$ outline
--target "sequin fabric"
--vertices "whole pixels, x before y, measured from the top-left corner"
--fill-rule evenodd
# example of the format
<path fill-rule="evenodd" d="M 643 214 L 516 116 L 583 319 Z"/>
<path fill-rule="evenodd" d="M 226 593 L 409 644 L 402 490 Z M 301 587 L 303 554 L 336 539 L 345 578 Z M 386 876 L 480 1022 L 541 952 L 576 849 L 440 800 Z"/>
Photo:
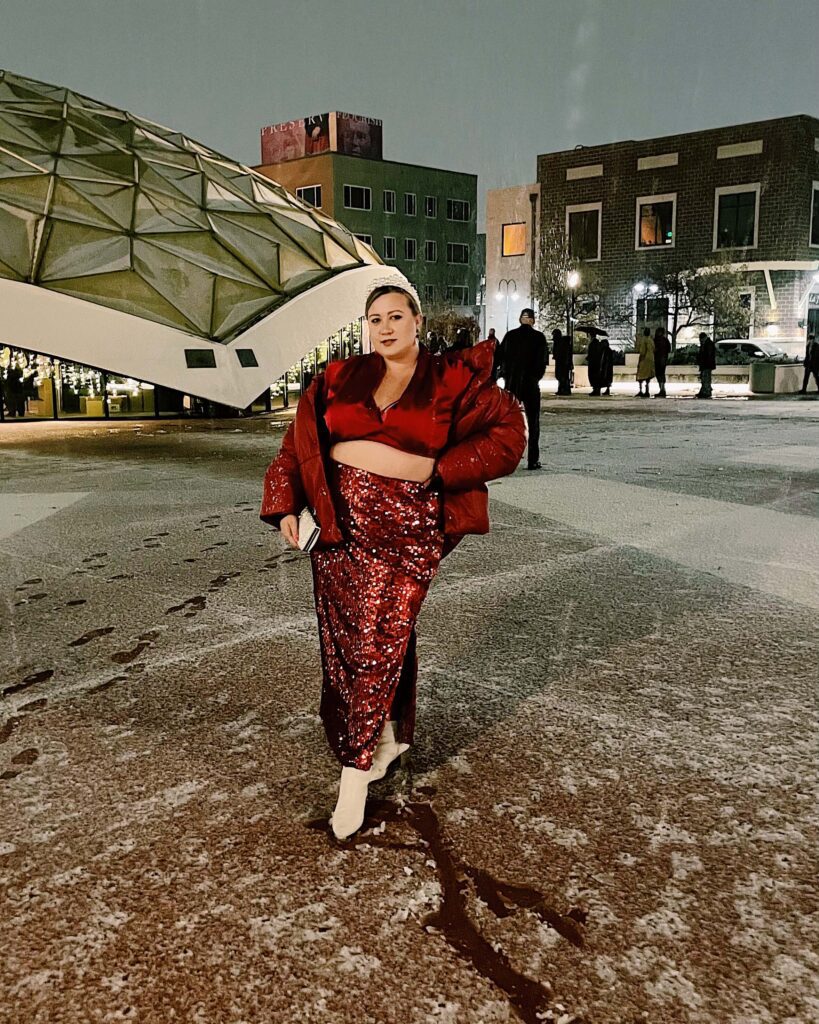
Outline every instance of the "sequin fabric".
<path fill-rule="evenodd" d="M 399 720 L 399 741 L 411 743 L 415 717 L 415 621 L 441 558 L 444 537 L 440 529 L 440 496 L 425 484 L 388 478 L 341 464 L 331 463 L 330 482 L 344 542 L 341 546 L 311 553 L 323 672 L 320 713 L 330 747 L 342 765 L 368 770 L 387 716 Z"/>

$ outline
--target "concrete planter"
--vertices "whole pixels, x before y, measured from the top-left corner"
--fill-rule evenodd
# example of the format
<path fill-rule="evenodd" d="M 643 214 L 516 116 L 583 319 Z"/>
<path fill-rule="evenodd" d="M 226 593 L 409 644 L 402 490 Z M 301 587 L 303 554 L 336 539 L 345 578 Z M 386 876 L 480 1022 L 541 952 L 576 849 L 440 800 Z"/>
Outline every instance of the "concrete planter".
<path fill-rule="evenodd" d="M 750 389 L 752 393 L 763 394 L 792 394 L 800 390 L 803 377 L 803 367 L 800 363 L 786 364 L 778 364 L 767 362 L 759 361 L 750 363 Z"/>

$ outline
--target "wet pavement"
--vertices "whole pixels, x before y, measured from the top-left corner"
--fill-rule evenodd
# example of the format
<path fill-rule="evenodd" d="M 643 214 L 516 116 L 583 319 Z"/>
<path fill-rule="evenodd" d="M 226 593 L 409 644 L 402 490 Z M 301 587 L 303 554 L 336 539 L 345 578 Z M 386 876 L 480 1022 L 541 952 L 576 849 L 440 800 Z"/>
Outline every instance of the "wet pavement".
<path fill-rule="evenodd" d="M 261 477 L 283 434 L 277 421 L 9 424 L 0 428 L 0 692 L 0 1022 L 118 1021 L 210 1024 L 559 1021 L 563 1024 L 804 1024 L 817 1018 L 815 713 L 819 592 L 819 402 L 545 399 L 542 416 L 543 470 L 491 484 L 493 533 L 467 539 L 443 564 L 419 620 L 419 721 L 410 766 L 372 786 L 366 830 L 345 846 L 327 834 L 338 774 L 317 719 L 320 673 L 308 559 L 288 550 L 257 518 Z"/>

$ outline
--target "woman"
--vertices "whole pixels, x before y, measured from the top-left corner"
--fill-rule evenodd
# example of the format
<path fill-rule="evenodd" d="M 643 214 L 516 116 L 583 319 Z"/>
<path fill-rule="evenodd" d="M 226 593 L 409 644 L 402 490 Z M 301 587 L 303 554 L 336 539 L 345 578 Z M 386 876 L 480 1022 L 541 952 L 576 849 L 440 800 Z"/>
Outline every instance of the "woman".
<path fill-rule="evenodd" d="M 639 356 L 637 369 L 638 397 L 649 397 L 649 382 L 655 376 L 654 355 L 654 345 L 649 328 L 646 327 L 636 346 L 636 350 Z M 645 386 L 645 392 L 643 388 L 643 382 Z"/>
<path fill-rule="evenodd" d="M 416 338 L 422 319 L 417 295 L 391 284 L 374 288 L 364 306 L 373 352 L 330 364 L 303 396 L 279 454 L 266 473 L 261 518 L 279 527 L 288 544 L 298 545 L 298 514 L 307 504 L 314 513 L 322 533 L 311 555 L 323 674 L 320 712 L 329 744 L 342 766 L 338 800 L 330 822 L 337 839 L 348 838 L 363 824 L 368 783 L 384 776 L 389 765 L 412 743 L 415 717 L 415 620 L 441 558 L 467 533 L 485 533 L 489 530 L 486 481 L 511 473 L 520 461 L 527 439 L 521 405 L 492 382 L 493 345 L 485 343 L 453 356 L 432 357 Z"/>

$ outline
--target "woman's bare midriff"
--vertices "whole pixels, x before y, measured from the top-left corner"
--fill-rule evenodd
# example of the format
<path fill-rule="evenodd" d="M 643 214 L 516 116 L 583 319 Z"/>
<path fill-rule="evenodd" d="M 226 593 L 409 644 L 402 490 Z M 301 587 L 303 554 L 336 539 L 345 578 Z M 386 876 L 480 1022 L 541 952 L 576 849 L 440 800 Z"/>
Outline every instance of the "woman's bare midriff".
<path fill-rule="evenodd" d="M 382 476 L 425 483 L 433 473 L 435 459 L 405 452 L 379 442 L 363 440 L 337 442 L 330 450 L 330 456 L 334 461 Z"/>

